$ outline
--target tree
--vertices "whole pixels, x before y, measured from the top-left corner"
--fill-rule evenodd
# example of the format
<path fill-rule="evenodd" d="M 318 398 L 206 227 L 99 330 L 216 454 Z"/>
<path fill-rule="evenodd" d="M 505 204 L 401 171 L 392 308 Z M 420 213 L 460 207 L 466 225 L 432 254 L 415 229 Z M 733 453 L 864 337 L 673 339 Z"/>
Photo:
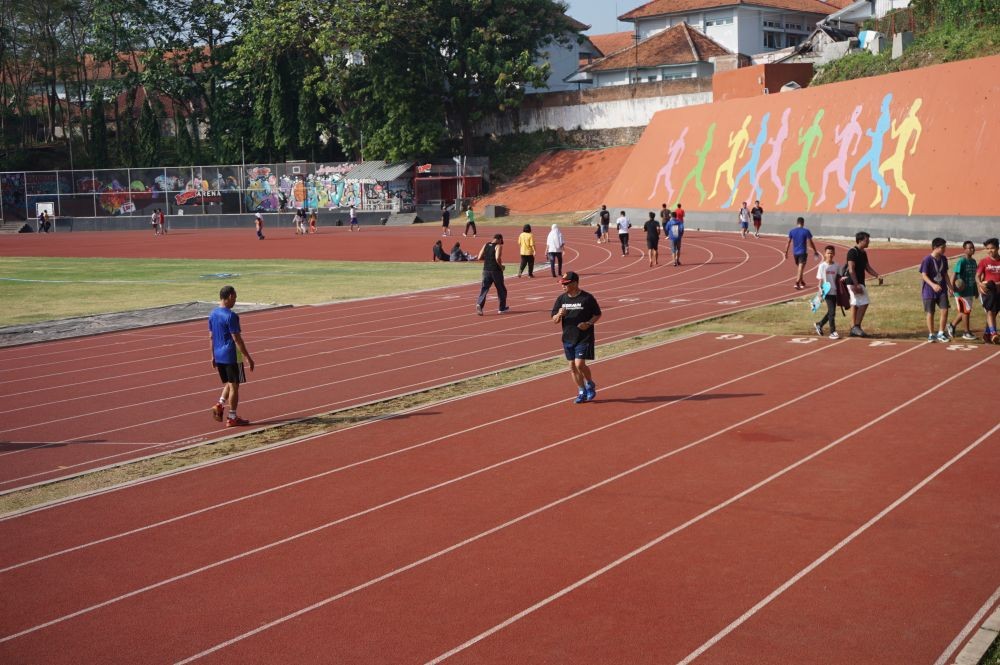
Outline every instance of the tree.
<path fill-rule="evenodd" d="M 108 143 L 106 119 L 106 110 L 102 90 L 98 87 L 94 92 L 92 104 L 90 109 L 89 154 L 92 163 L 95 168 L 105 168 L 109 167 L 108 150 Z"/>
<path fill-rule="evenodd" d="M 487 115 L 517 107 L 523 101 L 525 85 L 543 86 L 548 74 L 548 66 L 534 63 L 543 47 L 554 42 L 565 42 L 572 29 L 565 15 L 566 4 L 550 0 L 509 0 L 502 2 L 487 0 L 431 0 L 436 22 L 425 27 L 429 56 L 443 81 L 443 101 L 450 129 L 461 136 L 464 152 L 471 152 L 473 124 Z"/>
<path fill-rule="evenodd" d="M 139 123 L 137 140 L 138 156 L 138 163 L 142 166 L 155 166 L 160 163 L 160 146 L 161 132 L 156 112 L 151 101 L 147 98 L 143 104 Z"/>

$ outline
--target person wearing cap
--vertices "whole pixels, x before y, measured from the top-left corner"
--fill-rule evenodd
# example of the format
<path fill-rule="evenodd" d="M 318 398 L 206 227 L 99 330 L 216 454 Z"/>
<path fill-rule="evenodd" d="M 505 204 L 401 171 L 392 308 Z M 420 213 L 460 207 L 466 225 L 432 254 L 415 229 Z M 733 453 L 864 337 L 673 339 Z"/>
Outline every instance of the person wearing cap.
<path fill-rule="evenodd" d="M 587 292 L 579 289 L 579 275 L 571 271 L 564 274 L 559 281 L 565 291 L 556 299 L 551 312 L 553 322 L 562 324 L 562 340 L 566 358 L 569 362 L 570 370 L 578 389 L 575 404 L 591 401 L 596 397 L 596 387 L 587 361 L 595 358 L 595 339 L 594 327 L 603 314 L 595 297 Z"/>
<path fill-rule="evenodd" d="M 493 236 L 493 241 L 484 245 L 477 256 L 477 260 L 483 261 L 483 267 L 481 291 L 477 300 L 476 312 L 479 316 L 483 316 L 483 309 L 490 287 L 495 285 L 499 302 L 498 314 L 503 314 L 509 311 L 507 304 L 507 291 L 505 286 L 503 273 L 504 267 L 502 260 L 503 235 L 498 233 Z"/>

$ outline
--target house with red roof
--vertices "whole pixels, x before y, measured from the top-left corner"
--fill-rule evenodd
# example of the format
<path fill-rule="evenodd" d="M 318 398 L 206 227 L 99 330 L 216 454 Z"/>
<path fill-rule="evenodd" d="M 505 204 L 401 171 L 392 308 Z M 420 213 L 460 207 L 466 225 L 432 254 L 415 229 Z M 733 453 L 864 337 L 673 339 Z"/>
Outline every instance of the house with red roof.
<path fill-rule="evenodd" d="M 633 43 L 590 64 L 583 66 L 571 80 L 582 83 L 586 82 L 598 87 L 694 78 L 709 78 L 714 74 L 716 58 L 734 56 L 725 47 L 683 22 L 658 32 L 637 43 Z"/>
<path fill-rule="evenodd" d="M 686 24 L 733 53 L 751 55 L 796 46 L 810 35 L 818 22 L 852 4 L 852 0 L 652 0 L 618 17 L 620 21 L 634 23 L 639 40 L 644 40 L 677 25 Z"/>

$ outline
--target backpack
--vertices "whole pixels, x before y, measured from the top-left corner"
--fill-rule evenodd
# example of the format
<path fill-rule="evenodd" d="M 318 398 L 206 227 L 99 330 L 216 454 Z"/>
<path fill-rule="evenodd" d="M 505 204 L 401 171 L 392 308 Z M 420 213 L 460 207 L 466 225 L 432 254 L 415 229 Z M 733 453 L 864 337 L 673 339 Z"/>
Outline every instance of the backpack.
<path fill-rule="evenodd" d="M 849 288 L 846 277 L 842 275 L 837 277 L 836 286 L 837 305 L 841 308 L 842 313 L 846 313 L 846 309 L 850 307 L 850 297 Z"/>

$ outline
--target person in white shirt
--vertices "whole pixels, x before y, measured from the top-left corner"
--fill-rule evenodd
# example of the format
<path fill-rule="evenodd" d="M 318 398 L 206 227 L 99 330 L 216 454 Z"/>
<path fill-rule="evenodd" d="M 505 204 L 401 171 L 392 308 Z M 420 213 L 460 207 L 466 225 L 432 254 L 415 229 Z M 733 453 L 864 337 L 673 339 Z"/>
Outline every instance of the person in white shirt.
<path fill-rule="evenodd" d="M 617 228 L 623 256 L 629 255 L 629 230 L 631 226 L 630 222 L 626 216 L 625 211 L 621 211 L 620 216 L 616 221 Z"/>
<path fill-rule="evenodd" d="M 817 335 L 824 336 L 824 326 L 829 324 L 830 333 L 829 339 L 839 339 L 839 335 L 836 330 L 837 282 L 842 266 L 835 262 L 835 246 L 827 245 L 824 249 L 824 259 L 817 268 L 816 277 L 820 294 L 825 302 L 827 311 L 822 319 L 814 324 Z M 829 287 L 824 287 L 825 283 Z"/>
<path fill-rule="evenodd" d="M 552 224 L 551 229 L 547 237 L 546 246 L 552 278 L 561 277 L 563 265 L 563 259 L 564 237 L 560 230 L 556 224 Z"/>

